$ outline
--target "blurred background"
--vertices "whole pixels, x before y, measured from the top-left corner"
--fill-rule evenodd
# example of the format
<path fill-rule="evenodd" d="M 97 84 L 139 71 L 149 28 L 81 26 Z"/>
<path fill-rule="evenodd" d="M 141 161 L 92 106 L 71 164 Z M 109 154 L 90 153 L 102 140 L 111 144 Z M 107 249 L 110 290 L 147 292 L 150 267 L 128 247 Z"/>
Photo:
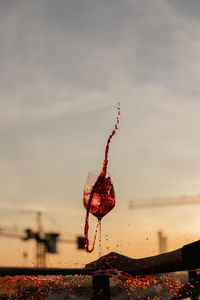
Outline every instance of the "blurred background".
<path fill-rule="evenodd" d="M 153 255 L 163 250 L 172 250 L 199 238 L 199 206 L 186 203 L 193 199 L 198 202 L 200 190 L 200 87 L 199 83 L 200 67 L 200 20 L 199 16 L 200 2 L 192 0 L 156 0 L 152 2 L 145 0 L 83 0 L 42 0 L 26 0 L 10 1 L 0 0 L 0 7 L 0 220 L 0 266 L 32 266 L 36 264 L 35 256 L 37 248 L 34 238 L 24 241 L 20 239 L 26 228 L 36 233 L 39 225 L 44 233 L 59 233 L 61 238 L 71 242 L 58 242 L 56 255 L 47 254 L 46 266 L 79 267 L 98 257 L 98 246 L 92 255 L 78 249 L 77 237 L 83 235 L 85 215 L 82 198 L 87 172 L 95 170 L 100 170 L 102 166 L 106 141 L 115 123 L 118 100 L 121 105 L 120 129 L 113 138 L 110 147 L 108 168 L 113 181 L 116 195 L 116 206 L 102 221 L 102 254 L 115 251 L 134 257 Z M 175 199 L 178 205 L 146 205 L 153 200 L 167 202 Z M 90 216 L 91 228 L 89 237 L 93 237 L 96 220 Z M 134 207 L 133 201 L 145 203 L 142 208 Z"/>

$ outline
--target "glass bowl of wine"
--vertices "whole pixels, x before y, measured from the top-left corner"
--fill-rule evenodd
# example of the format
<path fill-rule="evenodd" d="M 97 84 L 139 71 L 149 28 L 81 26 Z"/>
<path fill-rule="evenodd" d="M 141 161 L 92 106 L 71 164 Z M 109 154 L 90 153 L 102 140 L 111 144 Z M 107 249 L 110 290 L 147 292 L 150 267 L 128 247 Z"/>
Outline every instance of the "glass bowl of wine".
<path fill-rule="evenodd" d="M 110 174 L 108 173 L 107 177 L 101 176 L 101 172 L 93 171 L 88 173 L 84 191 L 83 198 L 83 203 L 85 208 L 93 215 L 99 220 L 100 220 L 115 207 L 115 195 L 114 188 L 112 183 Z M 91 199 L 91 193 L 93 194 Z"/>

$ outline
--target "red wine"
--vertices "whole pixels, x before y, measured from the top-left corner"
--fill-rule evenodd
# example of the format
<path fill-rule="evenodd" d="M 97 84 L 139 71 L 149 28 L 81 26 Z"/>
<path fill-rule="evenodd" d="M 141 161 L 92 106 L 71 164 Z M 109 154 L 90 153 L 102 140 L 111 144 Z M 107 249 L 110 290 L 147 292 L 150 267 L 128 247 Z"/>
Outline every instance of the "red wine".
<path fill-rule="evenodd" d="M 108 212 L 114 208 L 115 204 L 115 195 L 113 185 L 111 181 L 110 177 L 104 178 L 106 177 L 99 177 L 98 183 L 93 194 L 91 201 L 90 202 L 91 191 L 87 192 L 84 192 L 84 205 L 87 210 L 89 206 L 89 212 L 99 219 L 100 221 L 104 215 L 105 216 Z"/>
<path fill-rule="evenodd" d="M 93 214 L 99 221 L 99 227 L 101 227 L 100 222 L 103 217 L 114 208 L 115 204 L 115 194 L 113 185 L 110 176 L 106 177 L 108 158 L 109 145 L 112 137 L 114 136 L 118 128 L 120 112 L 120 103 L 118 103 L 118 113 L 116 122 L 115 127 L 111 134 L 110 134 L 106 145 L 105 152 L 105 156 L 102 170 L 96 180 L 95 184 L 91 188 L 84 191 L 83 199 L 84 203 L 84 207 L 86 208 L 85 235 L 85 250 L 90 253 L 94 250 L 95 240 L 96 240 L 97 228 L 96 230 L 94 239 L 93 244 L 91 249 L 89 249 L 88 231 L 89 227 L 88 221 L 89 217 L 89 213 Z"/>

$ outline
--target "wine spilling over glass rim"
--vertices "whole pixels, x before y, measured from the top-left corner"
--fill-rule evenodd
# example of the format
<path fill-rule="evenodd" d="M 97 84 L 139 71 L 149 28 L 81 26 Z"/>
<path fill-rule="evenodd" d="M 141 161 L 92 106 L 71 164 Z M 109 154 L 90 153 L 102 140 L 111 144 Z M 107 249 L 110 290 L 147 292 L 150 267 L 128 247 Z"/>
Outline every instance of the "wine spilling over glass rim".
<path fill-rule="evenodd" d="M 101 220 L 110 210 L 114 208 L 115 204 L 115 197 L 114 188 L 112 183 L 110 173 L 107 177 L 103 177 L 99 182 L 99 183 L 94 191 L 93 196 L 90 203 L 89 212 L 93 215 L 99 220 Z M 84 191 L 84 195 L 83 197 L 84 207 L 87 209 L 89 205 L 90 197 L 92 189 L 95 183 L 97 182 L 100 172 L 96 171 L 93 171 L 88 173 L 88 174 Z"/>
<path fill-rule="evenodd" d="M 85 250 L 90 254 L 94 249 L 95 242 L 98 228 L 99 230 L 99 256 L 101 251 L 101 219 L 109 212 L 114 208 L 115 204 L 115 194 L 113 184 L 111 180 L 111 176 L 107 172 L 108 157 L 109 145 L 112 138 L 115 134 L 118 128 L 120 112 L 120 103 L 118 103 L 117 109 L 118 115 L 117 113 L 117 118 L 114 129 L 109 136 L 107 142 L 105 150 L 105 156 L 102 169 L 100 172 L 89 172 L 87 178 L 83 196 L 83 204 L 86 209 L 85 232 Z M 95 216 L 98 220 L 97 228 L 96 229 L 94 238 L 91 249 L 89 249 L 88 231 L 89 229 L 89 213 Z"/>

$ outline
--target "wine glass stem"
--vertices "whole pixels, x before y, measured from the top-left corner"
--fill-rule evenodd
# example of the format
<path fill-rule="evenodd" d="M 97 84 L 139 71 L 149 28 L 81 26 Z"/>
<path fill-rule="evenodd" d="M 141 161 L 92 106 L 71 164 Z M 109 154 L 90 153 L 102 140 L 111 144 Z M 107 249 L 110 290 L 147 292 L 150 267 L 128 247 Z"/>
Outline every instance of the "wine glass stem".
<path fill-rule="evenodd" d="M 98 233 L 99 237 L 99 259 L 101 256 L 101 220 L 98 220 L 98 227 L 99 235 Z"/>

